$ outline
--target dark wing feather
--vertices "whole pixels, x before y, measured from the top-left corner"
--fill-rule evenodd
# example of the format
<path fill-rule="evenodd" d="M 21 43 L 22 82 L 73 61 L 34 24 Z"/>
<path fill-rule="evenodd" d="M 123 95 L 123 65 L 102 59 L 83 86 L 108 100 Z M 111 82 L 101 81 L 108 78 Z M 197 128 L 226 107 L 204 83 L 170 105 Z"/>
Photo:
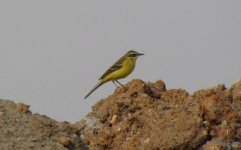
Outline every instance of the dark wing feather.
<path fill-rule="evenodd" d="M 125 56 L 127 55 L 125 55 L 122 57 L 113 65 L 99 78 L 99 80 L 104 78 L 111 73 L 121 68 L 122 67 L 122 63 L 125 59 Z"/>

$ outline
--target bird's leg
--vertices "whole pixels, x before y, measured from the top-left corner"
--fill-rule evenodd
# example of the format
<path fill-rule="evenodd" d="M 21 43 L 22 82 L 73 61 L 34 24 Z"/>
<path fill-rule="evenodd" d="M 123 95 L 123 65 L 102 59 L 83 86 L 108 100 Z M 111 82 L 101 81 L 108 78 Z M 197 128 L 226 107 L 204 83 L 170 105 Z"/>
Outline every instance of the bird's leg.
<path fill-rule="evenodd" d="M 118 87 L 114 81 L 116 80 L 112 80 L 113 84 L 117 87 Z"/>
<path fill-rule="evenodd" d="M 123 84 L 121 84 L 118 80 L 114 80 L 120 85 L 123 86 Z"/>

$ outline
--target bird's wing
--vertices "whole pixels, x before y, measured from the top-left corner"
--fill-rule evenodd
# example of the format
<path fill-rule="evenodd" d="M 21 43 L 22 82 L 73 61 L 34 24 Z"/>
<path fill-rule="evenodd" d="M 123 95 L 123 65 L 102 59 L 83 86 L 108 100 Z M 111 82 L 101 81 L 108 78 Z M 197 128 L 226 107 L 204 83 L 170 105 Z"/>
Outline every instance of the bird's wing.
<path fill-rule="evenodd" d="M 111 73 L 121 68 L 122 66 L 123 61 L 125 60 L 125 56 L 122 57 L 114 64 L 98 79 L 100 80 L 104 78 Z"/>

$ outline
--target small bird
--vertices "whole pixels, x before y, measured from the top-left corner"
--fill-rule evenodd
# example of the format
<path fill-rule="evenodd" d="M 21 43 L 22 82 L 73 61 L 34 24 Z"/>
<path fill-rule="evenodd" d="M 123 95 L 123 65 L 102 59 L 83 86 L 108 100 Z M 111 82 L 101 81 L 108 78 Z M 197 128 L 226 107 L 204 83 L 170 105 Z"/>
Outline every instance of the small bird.
<path fill-rule="evenodd" d="M 115 81 L 122 86 L 122 84 L 117 80 L 123 78 L 124 78 L 127 76 L 134 70 L 136 61 L 139 56 L 144 55 L 144 54 L 136 52 L 137 51 L 131 50 L 130 50 L 123 56 L 113 65 L 98 79 L 100 80 L 99 83 L 83 98 L 85 99 L 91 94 L 99 87 L 105 83 L 109 81 L 112 81 L 115 85 Z"/>

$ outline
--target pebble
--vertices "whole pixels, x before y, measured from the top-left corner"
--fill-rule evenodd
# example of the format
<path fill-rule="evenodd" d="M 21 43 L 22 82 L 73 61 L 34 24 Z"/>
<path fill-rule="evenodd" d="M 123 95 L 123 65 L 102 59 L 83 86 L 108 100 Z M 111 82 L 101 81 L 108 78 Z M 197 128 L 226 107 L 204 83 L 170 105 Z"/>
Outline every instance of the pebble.
<path fill-rule="evenodd" d="M 240 150 L 241 148 L 241 143 L 239 142 L 232 142 L 231 145 L 234 150 Z"/>
<path fill-rule="evenodd" d="M 110 122 L 112 125 L 116 122 L 117 116 L 118 115 L 114 115 L 114 117 L 113 115 L 110 121 Z"/>
<path fill-rule="evenodd" d="M 222 129 L 223 128 L 227 126 L 228 124 L 226 120 L 223 120 L 221 124 Z"/>
<path fill-rule="evenodd" d="M 60 137 L 59 140 L 58 140 L 60 144 L 64 146 L 68 146 L 70 143 L 70 142 L 69 138 L 65 137 Z"/>
<path fill-rule="evenodd" d="M 30 109 L 30 106 L 22 103 L 17 103 L 16 106 L 17 111 L 24 113 L 26 113 L 30 112 L 29 107 Z"/>
<path fill-rule="evenodd" d="M 117 130 L 117 131 L 121 131 L 122 128 L 120 126 Z"/>
<path fill-rule="evenodd" d="M 150 142 L 150 138 L 148 138 L 144 140 L 144 143 L 147 144 Z"/>

